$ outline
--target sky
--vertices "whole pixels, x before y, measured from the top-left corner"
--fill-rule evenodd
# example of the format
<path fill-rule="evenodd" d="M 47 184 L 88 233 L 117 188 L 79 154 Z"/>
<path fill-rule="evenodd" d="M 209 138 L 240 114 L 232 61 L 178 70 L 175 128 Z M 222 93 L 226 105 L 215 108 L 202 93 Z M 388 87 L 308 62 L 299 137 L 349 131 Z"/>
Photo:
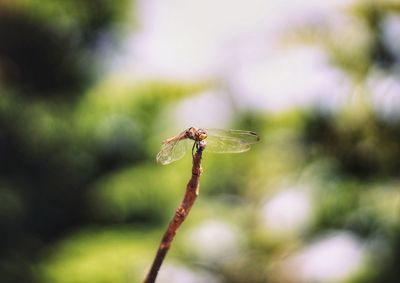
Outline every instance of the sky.
<path fill-rule="evenodd" d="M 194 1 L 172 0 L 143 0 L 138 2 L 134 12 L 139 26 L 127 36 L 119 53 L 113 60 L 112 72 L 142 80 L 157 79 L 187 82 L 218 81 L 206 93 L 208 98 L 216 96 L 209 101 L 225 99 L 226 95 L 230 96 L 236 104 L 246 109 L 274 112 L 282 112 L 298 107 L 318 106 L 331 110 L 341 106 L 345 103 L 351 83 L 341 70 L 332 65 L 326 51 L 317 45 L 305 44 L 288 44 L 285 37 L 296 29 L 319 26 L 335 28 L 346 17 L 345 10 L 355 0 L 333 0 L 329 1 L 303 0 L 294 2 L 285 0 L 215 1 L 210 0 Z"/>
<path fill-rule="evenodd" d="M 118 50 L 111 59 L 110 72 L 129 81 L 148 81 L 155 80 L 179 82 L 213 82 L 208 89 L 178 104 L 169 116 L 175 116 L 175 123 L 180 127 L 195 125 L 225 127 L 237 110 L 280 113 L 298 109 L 320 109 L 333 113 L 350 103 L 361 93 L 368 93 L 372 105 L 384 119 L 397 118 L 400 101 L 396 94 L 399 90 L 400 82 L 396 77 L 390 77 L 375 68 L 368 74 L 365 87 L 334 64 L 328 50 L 322 44 L 294 38 L 305 29 L 319 34 L 334 33 L 338 42 L 346 48 L 357 51 L 367 40 L 363 24 L 348 11 L 358 0 L 332 0 L 328 1 L 308 0 L 291 1 L 287 0 L 241 0 L 233 1 L 191 0 L 138 0 L 132 10 L 136 25 L 127 34 Z M 400 35 L 400 17 L 392 14 L 382 24 L 382 35 L 389 49 L 400 58 L 400 50 L 396 42 Z M 209 116 L 204 116 L 204 108 Z"/>

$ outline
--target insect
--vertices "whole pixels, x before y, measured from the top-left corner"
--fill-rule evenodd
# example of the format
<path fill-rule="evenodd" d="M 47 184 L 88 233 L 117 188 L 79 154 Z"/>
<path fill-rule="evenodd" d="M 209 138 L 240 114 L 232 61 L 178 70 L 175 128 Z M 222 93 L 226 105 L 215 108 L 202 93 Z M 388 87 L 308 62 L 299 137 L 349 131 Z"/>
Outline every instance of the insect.
<path fill-rule="evenodd" d="M 205 129 L 190 127 L 179 134 L 166 140 L 162 144 L 161 149 L 156 158 L 157 162 L 161 164 L 166 165 L 182 158 L 188 150 L 188 145 L 187 141 L 194 141 L 192 148 L 192 154 L 195 147 L 197 148 L 201 145 L 206 145 L 207 151 L 217 153 L 239 153 L 247 151 L 250 149 L 252 144 L 257 143 L 260 139 L 256 133 L 251 131 L 233 130 Z"/>

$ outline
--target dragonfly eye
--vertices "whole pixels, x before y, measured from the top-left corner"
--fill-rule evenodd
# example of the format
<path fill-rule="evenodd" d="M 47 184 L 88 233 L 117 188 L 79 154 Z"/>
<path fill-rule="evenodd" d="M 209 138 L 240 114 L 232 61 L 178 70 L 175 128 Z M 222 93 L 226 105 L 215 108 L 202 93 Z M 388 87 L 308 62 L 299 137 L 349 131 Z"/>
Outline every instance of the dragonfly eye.
<path fill-rule="evenodd" d="M 207 134 L 205 133 L 200 133 L 198 137 L 199 141 L 201 141 L 207 138 Z"/>

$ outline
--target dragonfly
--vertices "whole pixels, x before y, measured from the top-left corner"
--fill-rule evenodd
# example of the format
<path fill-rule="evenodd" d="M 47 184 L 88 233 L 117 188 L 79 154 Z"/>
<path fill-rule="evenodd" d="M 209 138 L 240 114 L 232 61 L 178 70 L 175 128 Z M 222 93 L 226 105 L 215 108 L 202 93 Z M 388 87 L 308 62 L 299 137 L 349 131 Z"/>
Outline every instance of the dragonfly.
<path fill-rule="evenodd" d="M 200 145 L 206 145 L 207 151 L 215 153 L 239 153 L 249 151 L 252 144 L 257 143 L 260 139 L 256 133 L 251 131 L 235 130 L 209 129 L 203 129 L 194 127 L 190 127 L 179 134 L 163 141 L 160 152 L 158 153 L 156 158 L 157 162 L 163 165 L 166 165 L 182 158 L 188 150 L 190 145 L 189 141 L 193 141 L 192 151 L 192 155 L 194 148 L 199 148 Z"/>

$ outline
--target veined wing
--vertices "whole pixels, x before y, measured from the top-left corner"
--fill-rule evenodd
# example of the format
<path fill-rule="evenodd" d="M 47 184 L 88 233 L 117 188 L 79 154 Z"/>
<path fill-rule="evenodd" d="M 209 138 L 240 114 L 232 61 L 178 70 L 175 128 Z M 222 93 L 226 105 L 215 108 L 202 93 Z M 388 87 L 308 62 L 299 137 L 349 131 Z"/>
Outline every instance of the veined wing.
<path fill-rule="evenodd" d="M 163 165 L 166 165 L 171 163 L 182 158 L 185 154 L 188 149 L 189 145 L 189 141 L 186 139 L 181 139 L 180 136 L 182 135 L 178 135 L 176 138 L 172 138 L 167 140 L 162 143 L 161 149 L 156 158 L 157 162 Z"/>
<path fill-rule="evenodd" d="M 247 151 L 251 148 L 251 145 L 259 141 L 259 136 L 255 133 L 250 131 L 234 130 L 207 129 L 206 129 L 207 134 L 206 143 L 206 150 L 210 152 L 219 153 L 239 153 Z"/>

